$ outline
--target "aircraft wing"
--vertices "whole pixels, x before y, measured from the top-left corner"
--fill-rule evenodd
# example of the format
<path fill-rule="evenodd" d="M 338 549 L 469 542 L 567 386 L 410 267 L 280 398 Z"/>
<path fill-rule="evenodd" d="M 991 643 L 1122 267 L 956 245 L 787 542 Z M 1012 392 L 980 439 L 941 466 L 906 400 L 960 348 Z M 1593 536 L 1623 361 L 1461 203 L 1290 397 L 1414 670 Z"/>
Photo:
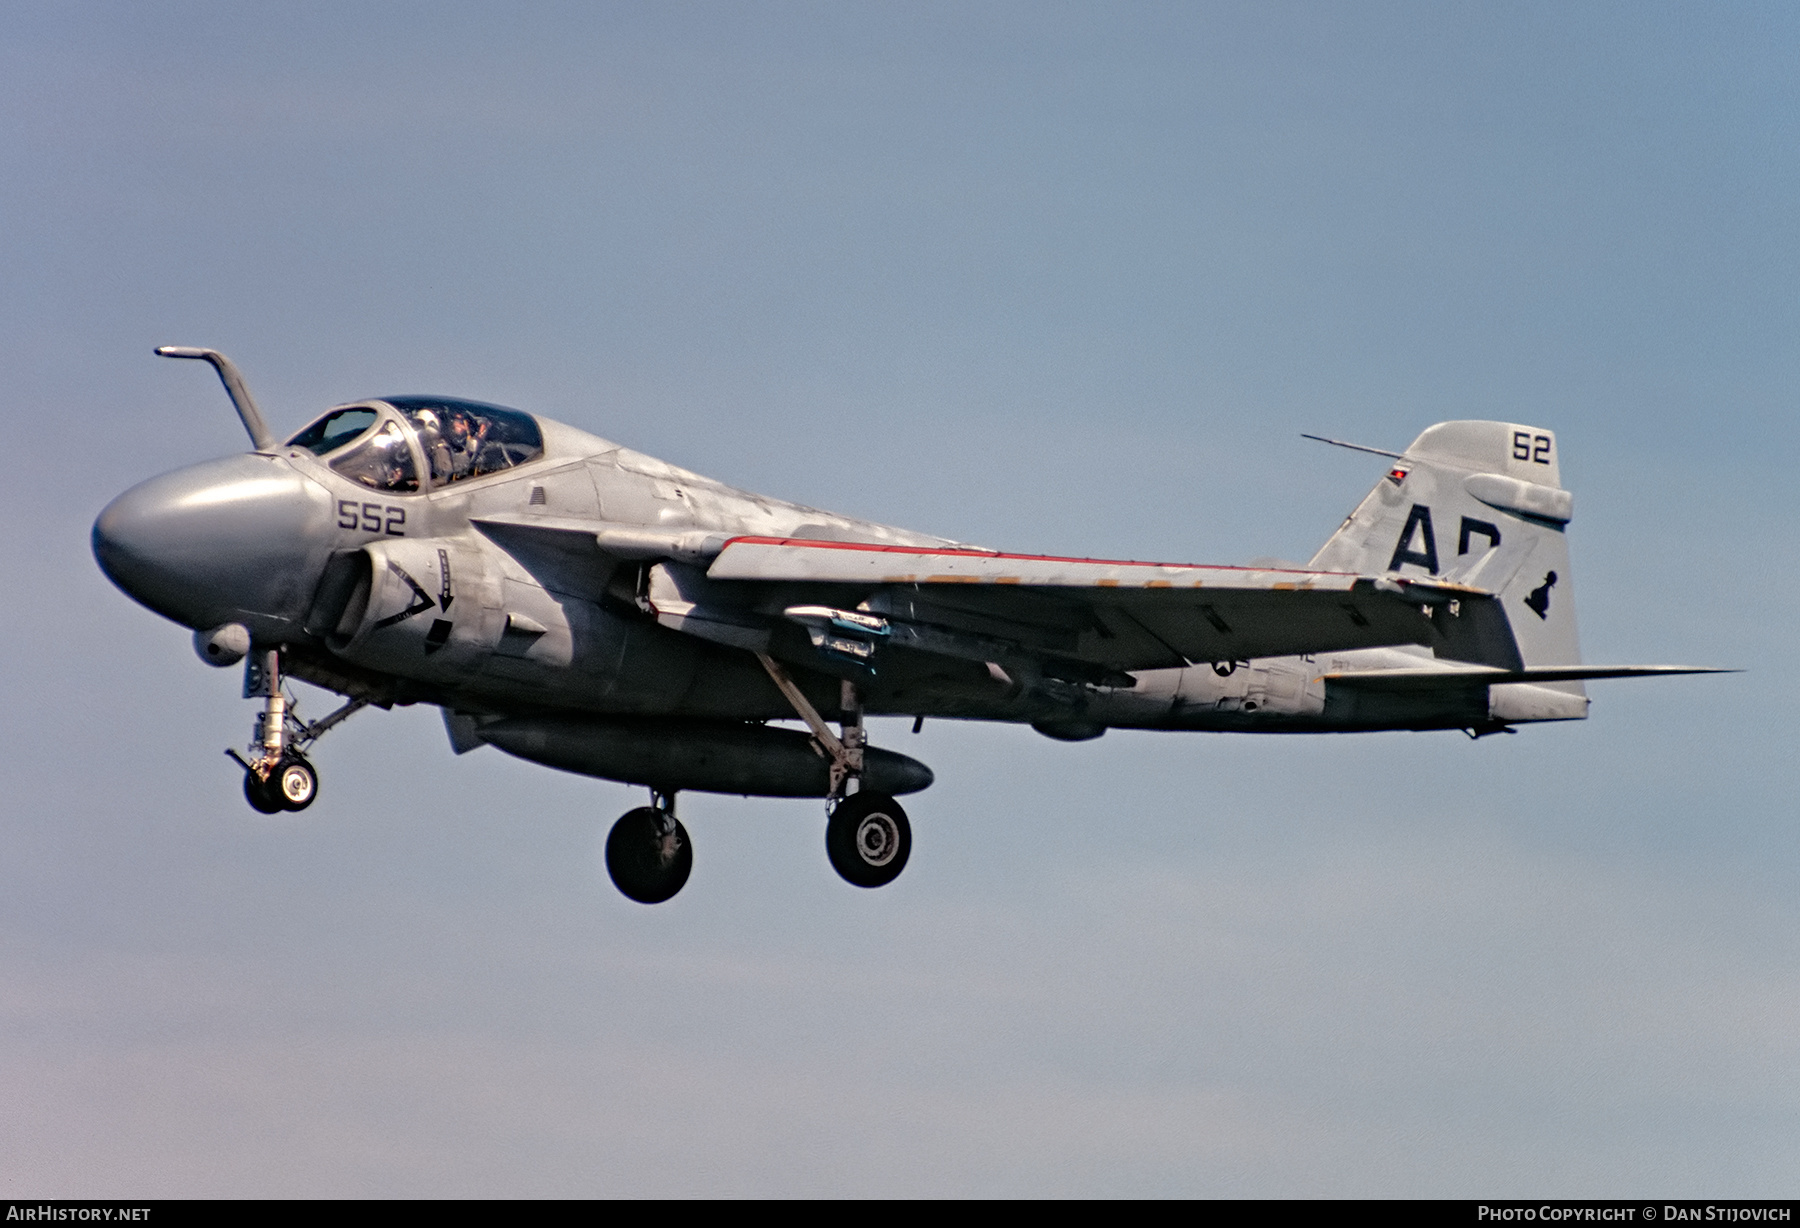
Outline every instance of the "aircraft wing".
<path fill-rule="evenodd" d="M 1122 671 L 1443 640 L 1437 625 L 1453 610 L 1456 620 L 1494 599 L 1482 590 L 1443 582 L 1337 572 L 1204 566 L 1034 556 L 962 549 L 932 549 L 797 539 L 738 537 L 727 541 L 703 574 L 713 600 L 747 604 L 856 636 L 859 611 L 867 632 L 919 650 L 980 658 L 984 643 L 1017 651 L 1116 679 Z"/>

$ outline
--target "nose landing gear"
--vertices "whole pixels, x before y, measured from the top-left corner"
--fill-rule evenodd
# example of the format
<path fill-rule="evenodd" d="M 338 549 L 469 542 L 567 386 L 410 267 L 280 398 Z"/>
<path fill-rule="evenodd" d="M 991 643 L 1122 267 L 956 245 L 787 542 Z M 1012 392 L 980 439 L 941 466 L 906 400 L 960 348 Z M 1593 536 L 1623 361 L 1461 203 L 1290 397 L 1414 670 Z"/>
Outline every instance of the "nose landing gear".
<path fill-rule="evenodd" d="M 688 879 L 692 866 L 692 848 L 688 833 L 674 815 L 674 795 L 653 791 L 652 805 L 627 812 L 613 826 L 607 840 L 605 854 L 608 871 L 618 889 L 628 898 L 643 904 L 663 903 L 677 894 Z"/>
<path fill-rule="evenodd" d="M 352 699 L 311 726 L 299 720 L 282 689 L 280 650 L 268 650 L 247 672 L 246 697 L 262 696 L 265 700 L 247 756 L 229 748 L 225 753 L 245 768 L 244 795 L 252 808 L 263 814 L 305 810 L 314 801 L 318 790 L 318 774 L 303 752 L 326 732 L 369 703 L 367 699 Z"/>

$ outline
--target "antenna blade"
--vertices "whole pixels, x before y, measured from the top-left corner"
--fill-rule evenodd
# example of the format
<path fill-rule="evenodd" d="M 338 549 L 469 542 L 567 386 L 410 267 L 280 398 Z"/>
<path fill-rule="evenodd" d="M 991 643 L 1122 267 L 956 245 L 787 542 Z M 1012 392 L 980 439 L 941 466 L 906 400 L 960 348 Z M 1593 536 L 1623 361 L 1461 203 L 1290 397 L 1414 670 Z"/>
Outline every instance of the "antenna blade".
<path fill-rule="evenodd" d="M 1312 434 L 1303 433 L 1301 437 L 1339 447 L 1396 459 L 1403 459 L 1404 453 L 1375 448 Z"/>

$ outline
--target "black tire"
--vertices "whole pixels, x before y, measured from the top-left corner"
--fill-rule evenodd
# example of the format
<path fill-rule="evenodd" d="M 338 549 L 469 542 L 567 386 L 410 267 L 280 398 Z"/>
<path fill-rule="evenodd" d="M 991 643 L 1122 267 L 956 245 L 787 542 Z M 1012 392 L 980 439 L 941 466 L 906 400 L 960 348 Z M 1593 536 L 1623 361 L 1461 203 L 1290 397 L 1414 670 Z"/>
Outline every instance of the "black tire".
<path fill-rule="evenodd" d="M 245 771 L 243 788 L 245 797 L 252 808 L 265 815 L 273 815 L 281 812 L 283 807 L 275 790 L 273 777 L 266 781 L 259 778 L 254 772 Z"/>
<path fill-rule="evenodd" d="M 686 830 L 676 819 L 655 808 L 643 807 L 628 812 L 615 823 L 607 839 L 605 855 L 608 871 L 618 889 L 628 898 L 643 904 L 658 904 L 675 896 L 686 882 L 692 869 L 692 847 Z"/>
<path fill-rule="evenodd" d="M 296 754 L 285 759 L 269 779 L 268 788 L 282 809 L 295 812 L 307 809 L 316 797 L 318 788 L 317 775 L 310 762 Z"/>
<path fill-rule="evenodd" d="M 882 793 L 859 792 L 843 800 L 832 811 L 825 836 L 828 856 L 834 869 L 848 882 L 861 888 L 882 887 L 897 878 L 908 861 L 911 845 L 910 823 L 903 809 L 893 797 Z"/>

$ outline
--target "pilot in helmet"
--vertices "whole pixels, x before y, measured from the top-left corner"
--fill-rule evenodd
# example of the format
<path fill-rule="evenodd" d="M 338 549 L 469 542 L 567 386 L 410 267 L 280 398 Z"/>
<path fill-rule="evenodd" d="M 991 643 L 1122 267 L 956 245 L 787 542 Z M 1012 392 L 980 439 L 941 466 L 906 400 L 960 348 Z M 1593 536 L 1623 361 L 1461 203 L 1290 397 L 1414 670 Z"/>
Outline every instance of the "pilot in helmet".
<path fill-rule="evenodd" d="M 410 412 L 409 417 L 417 433 L 430 473 L 430 479 L 435 484 L 440 484 L 450 479 L 452 470 L 450 449 L 444 439 L 444 433 L 439 416 L 435 411 L 428 409 L 418 409 Z"/>
<path fill-rule="evenodd" d="M 445 441 L 448 446 L 451 475 L 452 479 L 470 476 L 475 470 L 477 457 L 487 432 L 487 424 L 484 420 L 477 426 L 472 425 L 469 415 L 464 410 L 453 408 L 447 412 L 445 424 Z"/>

